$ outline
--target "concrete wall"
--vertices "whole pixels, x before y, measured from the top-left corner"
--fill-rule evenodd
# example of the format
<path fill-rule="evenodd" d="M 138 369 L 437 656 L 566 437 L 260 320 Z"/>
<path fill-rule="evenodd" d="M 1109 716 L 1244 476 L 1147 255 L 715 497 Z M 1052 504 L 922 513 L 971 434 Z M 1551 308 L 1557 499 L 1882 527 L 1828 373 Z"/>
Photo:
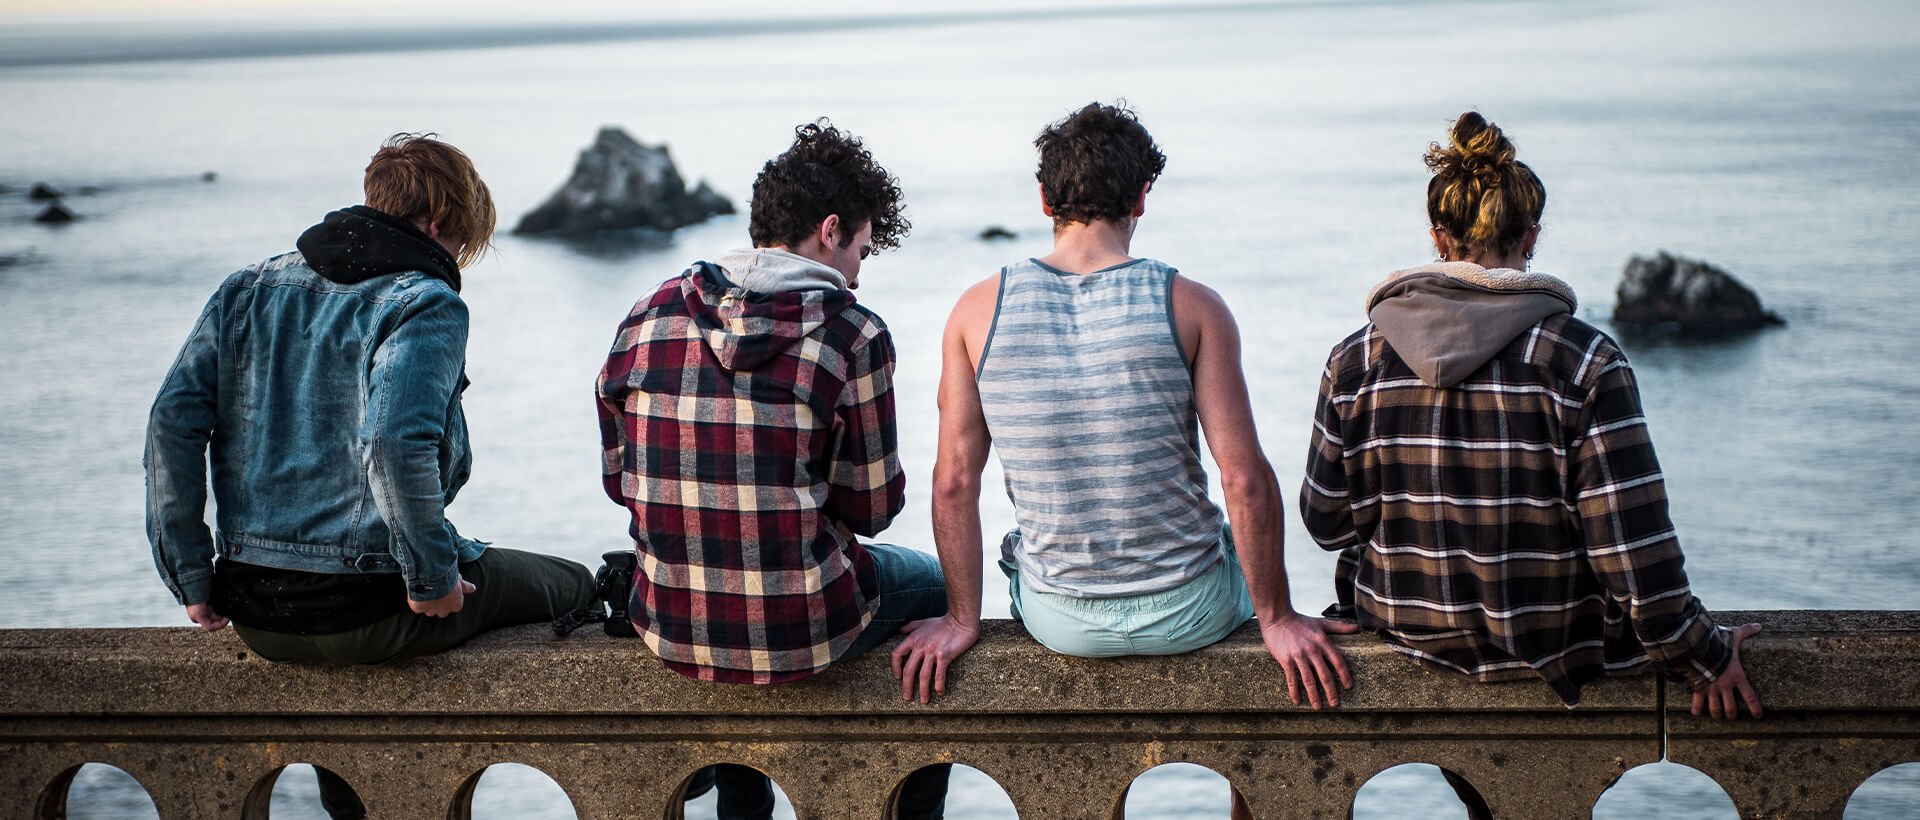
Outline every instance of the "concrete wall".
<path fill-rule="evenodd" d="M 982 641 L 950 674 L 950 695 L 928 706 L 902 701 L 883 650 L 802 683 L 760 688 L 696 683 L 662 669 L 639 642 L 608 639 L 590 628 L 558 641 L 541 626 L 496 632 L 452 653 L 393 667 L 341 669 L 270 664 L 250 654 L 230 631 L 209 636 L 189 629 L 0 630 L 0 818 L 58 816 L 71 772 L 90 760 L 122 768 L 146 787 L 164 819 L 263 817 L 273 778 L 285 764 L 312 763 L 344 776 L 378 817 L 463 817 L 478 775 L 492 763 L 521 762 L 548 773 L 571 797 L 581 819 L 669 816 L 683 779 L 707 763 L 754 765 L 780 782 L 802 818 L 882 818 L 890 791 L 912 770 L 936 762 L 965 762 L 997 780 L 1025 818 L 1109 818 L 1134 777 L 1163 762 L 1194 762 L 1226 775 L 1262 818 L 1345 817 L 1358 788 L 1379 771 L 1404 762 L 1433 762 L 1470 780 L 1500 817 L 1587 817 L 1600 794 L 1628 769 L 1660 759 L 1664 736 L 1672 760 L 1698 768 L 1723 785 L 1744 817 L 1838 817 L 1854 787 L 1885 766 L 1920 760 L 1920 612 L 1781 612 L 1721 613 L 1721 623 L 1762 622 L 1768 631 L 1748 642 L 1744 657 L 1769 712 L 1765 720 L 1722 723 L 1688 716 L 1686 692 L 1646 677 L 1603 681 L 1588 688 L 1584 706 L 1569 712 L 1539 683 L 1484 685 L 1425 671 L 1368 635 L 1340 639 L 1358 680 L 1338 711 L 1316 712 L 1289 704 L 1279 672 L 1249 625 L 1222 644 L 1182 657 L 1089 660 L 1054 656 L 1010 622 L 989 622 Z"/>

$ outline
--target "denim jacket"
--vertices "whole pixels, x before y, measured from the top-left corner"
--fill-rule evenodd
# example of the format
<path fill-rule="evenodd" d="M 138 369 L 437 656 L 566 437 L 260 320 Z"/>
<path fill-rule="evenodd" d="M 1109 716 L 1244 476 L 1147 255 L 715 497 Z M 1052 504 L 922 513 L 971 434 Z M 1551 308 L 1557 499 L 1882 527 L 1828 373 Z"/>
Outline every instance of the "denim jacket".
<path fill-rule="evenodd" d="M 461 401 L 469 313 L 451 281 L 414 270 L 345 281 L 318 273 L 300 253 L 288 253 L 231 275 L 211 298 L 166 377 L 152 408 L 146 446 L 148 533 L 160 575 L 182 605 L 210 600 L 214 556 L 256 565 L 321 573 L 400 572 L 414 601 L 436 600 L 452 591 L 460 562 L 476 559 L 486 544 L 461 537 L 443 513 L 470 474 L 471 459 Z M 218 534 L 204 524 L 209 464 Z"/>

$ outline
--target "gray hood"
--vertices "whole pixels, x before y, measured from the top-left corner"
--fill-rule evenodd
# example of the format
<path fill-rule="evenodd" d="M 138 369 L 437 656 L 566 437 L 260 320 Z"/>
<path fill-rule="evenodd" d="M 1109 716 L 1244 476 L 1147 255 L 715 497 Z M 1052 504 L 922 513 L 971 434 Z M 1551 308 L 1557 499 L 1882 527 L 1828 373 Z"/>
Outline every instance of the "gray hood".
<path fill-rule="evenodd" d="M 1368 317 L 1390 346 L 1426 384 L 1436 388 L 1448 388 L 1466 379 L 1512 341 L 1545 318 L 1577 309 L 1576 297 L 1570 284 L 1550 275 L 1503 268 L 1487 269 L 1470 262 L 1443 262 L 1395 272 L 1373 288 L 1367 299 Z"/>
<path fill-rule="evenodd" d="M 847 279 L 840 272 L 812 259 L 780 249 L 770 248 L 748 248 L 731 251 L 712 261 L 724 270 L 733 285 L 755 293 L 769 294 L 805 290 L 847 290 Z"/>

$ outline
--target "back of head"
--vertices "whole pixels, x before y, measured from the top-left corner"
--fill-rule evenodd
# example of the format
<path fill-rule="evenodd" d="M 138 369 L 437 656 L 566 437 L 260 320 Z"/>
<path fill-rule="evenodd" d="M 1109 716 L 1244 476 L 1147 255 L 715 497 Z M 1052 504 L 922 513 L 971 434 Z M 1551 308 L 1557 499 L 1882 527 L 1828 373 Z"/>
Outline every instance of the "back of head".
<path fill-rule="evenodd" d="M 496 220 L 495 207 L 488 188 L 465 153 L 430 134 L 402 133 L 389 137 L 371 159 L 364 176 L 365 205 L 405 221 L 434 223 L 442 237 L 460 244 L 456 262 L 463 268 L 478 260 L 489 247 Z"/>
<path fill-rule="evenodd" d="M 1428 186 L 1427 204 L 1430 223 L 1464 246 L 1464 256 L 1487 254 L 1506 257 L 1519 247 L 1527 232 L 1539 223 L 1547 196 L 1543 184 L 1526 164 L 1515 159 L 1516 149 L 1497 126 L 1485 120 L 1477 111 L 1462 113 L 1450 131 L 1448 146 L 1431 143 L 1424 160 L 1434 175 Z"/>
<path fill-rule="evenodd" d="M 839 215 L 841 248 L 852 241 L 860 226 L 872 223 L 871 245 L 874 251 L 896 248 L 912 227 L 903 213 L 903 195 L 896 178 L 874 160 L 859 138 L 838 129 L 824 118 L 795 128 L 796 139 L 789 149 L 765 164 L 755 181 L 751 198 L 749 234 L 756 247 L 792 247 L 802 243 L 828 215 Z"/>
<path fill-rule="evenodd" d="M 1041 156 L 1036 176 L 1057 226 L 1072 223 L 1091 223 L 1097 220 L 1118 221 L 1130 217 L 1141 194 L 1163 171 L 1167 160 L 1130 108 L 1091 103 L 1043 130 L 1034 142 Z"/>

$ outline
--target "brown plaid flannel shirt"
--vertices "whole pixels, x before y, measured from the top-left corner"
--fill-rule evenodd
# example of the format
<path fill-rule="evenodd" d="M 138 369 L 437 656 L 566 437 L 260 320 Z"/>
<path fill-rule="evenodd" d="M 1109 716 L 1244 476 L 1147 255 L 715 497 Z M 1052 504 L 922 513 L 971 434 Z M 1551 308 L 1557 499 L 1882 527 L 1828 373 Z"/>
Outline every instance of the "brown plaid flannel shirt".
<path fill-rule="evenodd" d="M 1578 703 L 1580 686 L 1601 675 L 1630 674 L 1653 664 L 1697 688 L 1716 677 L 1730 661 L 1730 646 L 1689 587 L 1632 370 L 1612 338 L 1565 313 L 1547 318 L 1514 340 L 1462 384 L 1441 390 L 1421 382 L 1370 323 L 1334 348 L 1323 376 L 1300 503 L 1306 527 L 1322 548 L 1341 551 L 1336 578 L 1338 601 L 1327 614 L 1354 618 L 1422 662 L 1490 681 L 1540 676 L 1571 706 Z"/>

